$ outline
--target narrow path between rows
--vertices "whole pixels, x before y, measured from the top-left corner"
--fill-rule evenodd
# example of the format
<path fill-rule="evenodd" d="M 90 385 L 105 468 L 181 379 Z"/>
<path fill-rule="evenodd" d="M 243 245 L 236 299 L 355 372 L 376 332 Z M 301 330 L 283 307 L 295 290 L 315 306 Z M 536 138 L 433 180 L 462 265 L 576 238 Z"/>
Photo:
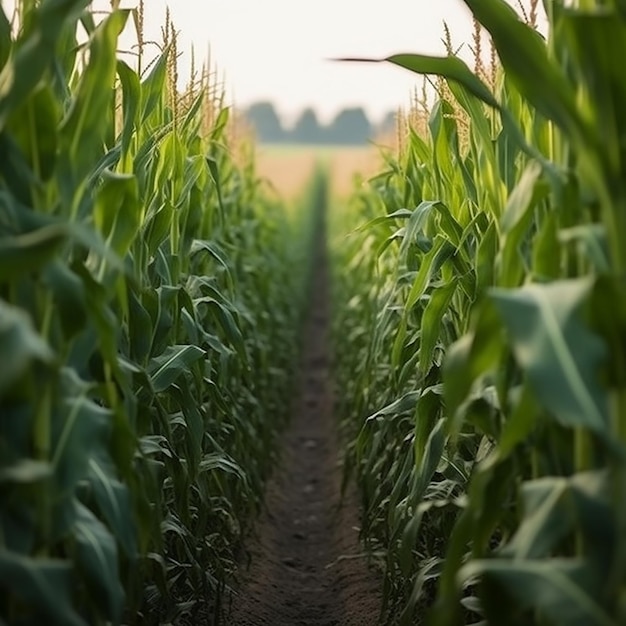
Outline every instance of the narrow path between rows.
<path fill-rule="evenodd" d="M 247 546 L 251 556 L 251 569 L 243 573 L 241 586 L 233 600 L 233 610 L 226 623 L 232 626 L 367 626 L 376 624 L 380 606 L 379 579 L 368 567 L 358 540 L 359 513 L 354 492 L 349 493 L 341 502 L 341 469 L 338 465 L 339 451 L 338 435 L 333 417 L 333 399 L 328 340 L 329 317 L 327 261 L 324 242 L 319 242 L 316 254 L 310 312 L 305 324 L 302 361 L 298 392 L 294 399 L 292 420 L 284 439 L 280 466 L 268 484 L 264 512 L 257 525 L 255 536 Z"/>

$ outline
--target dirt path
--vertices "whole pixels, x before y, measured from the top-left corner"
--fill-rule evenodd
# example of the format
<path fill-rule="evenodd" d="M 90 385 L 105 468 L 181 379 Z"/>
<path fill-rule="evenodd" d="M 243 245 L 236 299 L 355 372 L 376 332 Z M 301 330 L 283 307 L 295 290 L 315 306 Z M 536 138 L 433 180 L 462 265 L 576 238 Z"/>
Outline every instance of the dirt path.
<path fill-rule="evenodd" d="M 376 624 L 380 605 L 378 578 L 367 566 L 358 538 L 359 515 L 354 493 L 348 494 L 340 508 L 341 470 L 337 463 L 339 450 L 333 414 L 332 385 L 329 377 L 328 312 L 328 281 L 325 252 L 318 250 L 311 310 L 306 324 L 299 394 L 294 402 L 292 421 L 284 439 L 281 465 L 267 487 L 265 511 L 256 528 L 257 540 L 247 546 L 252 559 L 249 571 L 243 574 L 242 586 L 233 601 L 233 611 L 226 623 L 232 626 L 367 626 Z"/>

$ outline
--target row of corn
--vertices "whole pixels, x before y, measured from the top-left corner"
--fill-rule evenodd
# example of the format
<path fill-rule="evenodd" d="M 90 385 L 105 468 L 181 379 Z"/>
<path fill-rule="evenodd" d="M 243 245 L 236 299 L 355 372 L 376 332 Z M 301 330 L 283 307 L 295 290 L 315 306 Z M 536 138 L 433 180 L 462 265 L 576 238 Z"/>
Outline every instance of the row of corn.
<path fill-rule="evenodd" d="M 487 77 L 492 71 L 471 71 L 460 58 L 400 54 L 386 60 L 414 72 L 444 77 L 424 125 L 414 123 L 398 157 L 388 157 L 386 170 L 355 194 L 348 209 L 334 217 L 336 363 L 342 423 L 349 442 L 345 467 L 358 478 L 364 510 L 363 538 L 384 568 L 384 624 L 489 624 L 494 626 L 617 625 L 626 623 L 626 244 L 626 75 L 626 7 L 620 0 L 546 0 L 547 38 L 503 0 L 464 0 L 478 24 L 489 35 L 501 63 L 493 86 Z M 537 1 L 530 4 L 536 19 Z"/>
<path fill-rule="evenodd" d="M 273 459 L 273 440 L 285 419 L 303 290 L 299 276 L 306 263 L 307 214 L 296 217 L 263 195 L 250 160 L 237 161 L 229 137 L 228 114 L 206 72 L 181 94 L 176 87 L 174 36 L 147 69 L 135 69 L 117 55 L 118 36 L 129 19 L 140 23 L 143 13 L 114 10 L 104 18 L 90 10 L 88 0 L 21 0 L 12 16 L 0 9 L 0 624 L 44 624 L 167 623 L 184 620 L 200 605 L 205 624 L 218 619 L 246 523 L 259 506 L 262 482 Z"/>

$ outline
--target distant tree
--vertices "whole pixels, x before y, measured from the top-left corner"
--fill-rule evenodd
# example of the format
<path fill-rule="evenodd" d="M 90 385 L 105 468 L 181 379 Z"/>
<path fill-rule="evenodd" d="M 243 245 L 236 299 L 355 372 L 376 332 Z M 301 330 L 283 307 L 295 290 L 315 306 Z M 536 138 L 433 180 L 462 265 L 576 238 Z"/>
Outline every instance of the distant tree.
<path fill-rule="evenodd" d="M 396 111 L 388 111 L 385 115 L 381 122 L 377 127 L 376 134 L 382 138 L 384 138 L 395 135 L 397 128 L 397 115 L 398 115 Z"/>
<path fill-rule="evenodd" d="M 282 126 L 281 121 L 272 103 L 270 102 L 259 102 L 251 105 L 246 112 L 247 120 L 252 124 L 259 142 L 274 143 L 285 141 L 285 133 Z"/>
<path fill-rule="evenodd" d="M 290 138 L 294 143 L 315 144 L 323 143 L 325 134 L 323 129 L 320 125 L 315 111 L 311 108 L 307 108 L 302 112 L 297 120 L 293 129 L 290 134 Z"/>
<path fill-rule="evenodd" d="M 328 128 L 327 133 L 328 141 L 335 144 L 361 144 L 366 143 L 371 136 L 372 132 L 372 127 L 368 118 L 362 107 L 344 109 L 338 113 Z"/>

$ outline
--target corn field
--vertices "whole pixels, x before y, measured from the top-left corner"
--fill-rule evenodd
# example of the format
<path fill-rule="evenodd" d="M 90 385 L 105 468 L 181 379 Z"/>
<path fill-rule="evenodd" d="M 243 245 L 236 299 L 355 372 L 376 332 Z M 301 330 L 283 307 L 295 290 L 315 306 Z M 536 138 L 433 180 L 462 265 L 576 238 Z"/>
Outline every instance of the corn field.
<path fill-rule="evenodd" d="M 227 109 L 207 70 L 181 94 L 176 87 L 176 40 L 172 35 L 152 64 L 139 57 L 136 70 L 118 57 L 116 40 L 128 19 L 140 22 L 142 11 L 113 10 L 107 17 L 95 16 L 86 0 L 22 0 L 14 17 L 0 11 L 0 624 L 156 624 L 182 620 L 202 597 L 208 605 L 208 620 L 217 619 L 243 534 L 260 505 L 263 481 L 274 458 L 274 438 L 284 422 L 304 290 L 302 276 L 306 272 L 310 210 L 295 215 L 262 193 L 250 159 L 235 160 Z"/>
<path fill-rule="evenodd" d="M 265 481 L 276 462 L 279 435 L 286 426 L 310 279 L 314 236 L 320 233 L 327 180 L 317 172 L 296 210 L 270 197 L 256 174 L 251 150 L 242 150 L 211 68 L 194 71 L 185 90 L 179 89 L 177 35 L 168 17 L 160 53 L 148 60 L 142 35 L 144 6 L 98 15 L 87 0 L 20 0 L 13 15 L 0 7 L 0 625 L 222 623 L 245 537 L 262 505 Z M 625 0 L 544 0 L 547 36 L 537 30 L 538 0 L 516 11 L 505 0 L 463 0 L 476 20 L 473 70 L 449 45 L 445 58 L 403 53 L 381 60 L 421 75 L 435 76 L 436 99 L 411 113 L 396 154 L 386 154 L 383 171 L 356 189 L 345 207 L 335 202 L 327 217 L 333 274 L 333 352 L 345 482 L 357 480 L 363 513 L 361 533 L 369 558 L 383 569 L 381 625 L 618 626 L 626 623 L 626 220 L 626 86 L 621 67 L 626 56 Z M 118 53 L 120 32 L 133 21 L 138 34 L 135 65 Z M 483 31 L 492 44 L 489 62 L 480 50 Z"/>
<path fill-rule="evenodd" d="M 465 0 L 478 25 L 489 34 L 500 65 L 472 70 L 459 58 L 400 54 L 383 60 L 417 73 L 440 76 L 439 94 L 422 129 L 413 124 L 398 156 L 388 156 L 385 170 L 355 194 L 348 209 L 333 216 L 335 351 L 343 430 L 347 438 L 345 464 L 359 483 L 365 517 L 362 537 L 384 568 L 384 624 L 615 625 L 626 623 L 626 120 L 626 83 L 621 65 L 626 55 L 626 7 L 620 0 L 545 1 L 549 35 L 544 39 L 535 28 L 537 1 L 522 15 L 502 0 Z"/>

